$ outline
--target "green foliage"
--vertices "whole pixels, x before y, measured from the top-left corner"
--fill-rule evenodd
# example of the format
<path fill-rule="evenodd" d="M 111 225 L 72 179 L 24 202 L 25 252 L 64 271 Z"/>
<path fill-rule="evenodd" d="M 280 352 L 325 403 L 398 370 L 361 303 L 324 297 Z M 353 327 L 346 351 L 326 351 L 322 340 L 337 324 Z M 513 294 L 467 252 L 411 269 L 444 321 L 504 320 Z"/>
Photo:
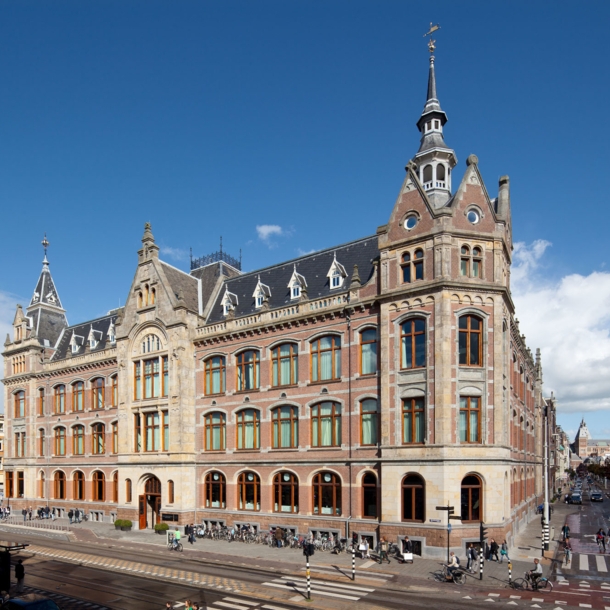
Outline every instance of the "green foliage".
<path fill-rule="evenodd" d="M 123 520 L 122 523 L 122 527 L 127 527 L 131 528 L 133 524 L 131 520 Z"/>
<path fill-rule="evenodd" d="M 118 519 L 116 521 L 115 519 L 114 525 L 117 527 L 122 527 L 124 522 L 124 520 Z"/>
<path fill-rule="evenodd" d="M 166 523 L 159 523 L 154 526 L 155 531 L 167 531 L 169 528 L 168 524 Z"/>

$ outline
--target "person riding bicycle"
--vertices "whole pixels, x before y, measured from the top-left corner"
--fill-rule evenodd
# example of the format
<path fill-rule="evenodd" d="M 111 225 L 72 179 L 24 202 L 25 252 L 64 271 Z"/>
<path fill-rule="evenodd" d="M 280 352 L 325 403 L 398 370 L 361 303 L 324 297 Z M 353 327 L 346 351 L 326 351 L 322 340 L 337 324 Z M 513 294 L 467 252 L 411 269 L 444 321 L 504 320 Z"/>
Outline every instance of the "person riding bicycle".
<path fill-rule="evenodd" d="M 449 563 L 446 565 L 448 574 L 447 576 L 447 580 L 452 580 L 454 572 L 460 568 L 459 558 L 455 554 L 454 552 L 450 552 L 450 558 Z"/>
<path fill-rule="evenodd" d="M 175 530 L 174 535 L 172 543 L 173 543 L 173 547 L 176 548 L 180 542 L 181 536 L 181 534 L 179 530 Z"/>
<path fill-rule="evenodd" d="M 542 566 L 536 557 L 534 560 L 535 567 L 531 570 L 526 573 L 526 575 L 530 580 L 534 589 L 536 589 L 538 580 L 543 576 L 543 570 Z"/>

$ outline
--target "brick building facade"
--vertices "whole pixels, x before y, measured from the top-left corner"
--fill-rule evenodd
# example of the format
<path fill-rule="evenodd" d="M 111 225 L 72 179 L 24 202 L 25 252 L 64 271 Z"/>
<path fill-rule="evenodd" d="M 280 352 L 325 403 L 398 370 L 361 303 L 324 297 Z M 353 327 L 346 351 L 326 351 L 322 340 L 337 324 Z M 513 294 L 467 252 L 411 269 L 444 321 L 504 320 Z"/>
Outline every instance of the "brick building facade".
<path fill-rule="evenodd" d="M 529 518 L 542 493 L 541 368 L 520 334 L 510 293 L 512 231 L 508 177 L 500 178 L 498 197 L 490 199 L 474 155 L 469 156 L 461 183 L 452 191 L 456 154 L 443 141 L 446 117 L 437 98 L 434 60 L 431 56 L 426 104 L 418 122 L 422 145 L 406 168 L 406 175 L 387 223 L 368 237 L 250 273 L 242 273 L 237 262 L 224 255 L 194 262 L 189 274 L 162 261 L 150 227 L 146 225 L 130 295 L 125 306 L 99 319 L 69 327 L 46 260 L 32 300 L 26 310 L 17 307 L 13 334 L 3 345 L 6 422 L 5 491 L 13 507 L 51 505 L 60 510 L 78 506 L 95 518 L 130 518 L 138 528 L 152 527 L 158 521 L 180 524 L 195 522 L 249 523 L 264 529 L 277 524 L 301 533 L 331 531 L 400 540 L 407 533 L 424 556 L 442 556 L 446 547 L 446 515 L 435 507 L 450 504 L 463 521 L 453 521 L 452 545 L 457 549 L 477 538 L 482 520 L 495 538 L 511 537 Z"/>

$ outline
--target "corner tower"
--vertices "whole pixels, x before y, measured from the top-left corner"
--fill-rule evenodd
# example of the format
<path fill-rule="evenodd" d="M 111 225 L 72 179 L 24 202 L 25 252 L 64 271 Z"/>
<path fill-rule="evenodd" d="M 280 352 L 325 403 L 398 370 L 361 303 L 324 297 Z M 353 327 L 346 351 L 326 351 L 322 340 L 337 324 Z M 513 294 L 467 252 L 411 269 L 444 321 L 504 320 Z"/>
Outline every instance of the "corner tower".
<path fill-rule="evenodd" d="M 419 179 L 432 206 L 436 209 L 444 206 L 451 197 L 451 173 L 457 162 L 455 152 L 446 145 L 443 135 L 443 129 L 448 120 L 446 114 L 442 109 L 438 100 L 435 71 L 434 41 L 430 40 L 428 45 L 430 52 L 430 60 L 427 97 L 423 111 L 417 123 L 418 128 L 421 134 L 421 142 L 420 147 L 414 158 L 417 169 Z"/>

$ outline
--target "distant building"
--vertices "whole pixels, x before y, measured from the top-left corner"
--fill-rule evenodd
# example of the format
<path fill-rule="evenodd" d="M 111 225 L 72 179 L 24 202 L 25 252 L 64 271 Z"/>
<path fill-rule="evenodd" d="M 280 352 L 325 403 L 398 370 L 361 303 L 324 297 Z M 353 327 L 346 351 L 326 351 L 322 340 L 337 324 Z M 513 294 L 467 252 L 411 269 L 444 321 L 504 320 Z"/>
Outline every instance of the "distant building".
<path fill-rule="evenodd" d="M 69 325 L 46 258 L 29 306 L 16 310 L 12 333 L 3 346 L 7 428 L 6 491 L 16 506 L 50 504 L 61 513 L 72 507 L 82 508 L 94 519 L 130 518 L 140 530 L 164 521 L 174 525 L 197 522 L 253 525 L 264 530 L 277 525 L 298 532 L 356 533 L 376 542 L 382 534 L 397 542 L 407 533 L 422 556 L 444 557 L 447 541 L 447 514 L 436 507 L 452 505 L 462 521 L 453 521 L 452 546 L 462 554 L 466 542 L 478 540 L 481 521 L 496 539 L 509 538 L 531 518 L 542 496 L 543 399 L 540 356 L 534 357 L 520 331 L 510 291 L 512 225 L 508 176 L 500 177 L 496 198 L 485 186 L 476 155 L 469 155 L 461 180 L 456 174 L 457 155 L 444 141 L 445 114 L 437 97 L 435 66 L 431 56 L 425 109 L 417 122 L 421 137 L 419 149 L 408 165 L 395 204 L 388 203 L 388 222 L 366 237 L 246 274 L 225 254 L 194 261 L 188 273 L 162 261 L 150 225 L 146 224 L 126 305 L 95 320 Z M 321 222 L 320 231 L 333 232 Z"/>
<path fill-rule="evenodd" d="M 574 441 L 571 446 L 572 451 L 578 455 L 583 461 L 587 458 L 597 458 L 604 459 L 610 457 L 610 439 L 592 439 L 591 435 L 583 417 Z"/>

